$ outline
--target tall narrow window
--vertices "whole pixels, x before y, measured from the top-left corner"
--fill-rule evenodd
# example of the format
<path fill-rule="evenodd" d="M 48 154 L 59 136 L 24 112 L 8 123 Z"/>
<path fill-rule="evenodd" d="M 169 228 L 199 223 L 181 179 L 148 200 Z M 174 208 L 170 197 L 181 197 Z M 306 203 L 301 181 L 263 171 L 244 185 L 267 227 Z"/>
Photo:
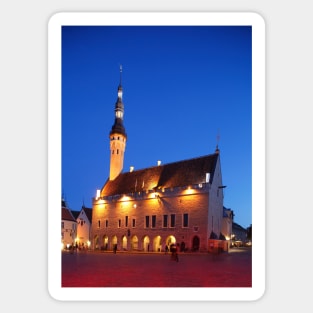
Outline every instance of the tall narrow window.
<path fill-rule="evenodd" d="M 107 229 L 108 225 L 108 220 L 106 220 L 105 222 L 105 226 Z"/>
<path fill-rule="evenodd" d="M 132 220 L 132 226 L 133 228 L 136 227 L 136 220 L 134 217 Z"/>
<path fill-rule="evenodd" d="M 175 214 L 171 214 L 170 219 L 170 227 L 175 227 Z"/>
<path fill-rule="evenodd" d="M 98 228 L 100 228 L 100 220 L 98 220 Z"/>
<path fill-rule="evenodd" d="M 188 226 L 189 222 L 189 217 L 188 213 L 184 213 L 183 216 L 183 227 L 188 227 L 189 225 Z"/>
<path fill-rule="evenodd" d="M 163 215 L 163 226 L 164 228 L 168 227 L 168 215 Z"/>
<path fill-rule="evenodd" d="M 125 227 L 128 227 L 128 216 L 125 216 Z"/>
<path fill-rule="evenodd" d="M 152 226 L 151 224 L 152 228 L 154 228 L 156 227 L 156 215 L 152 215 Z"/>
<path fill-rule="evenodd" d="M 145 228 L 149 228 L 150 224 L 149 226 L 150 222 L 150 217 L 149 216 L 145 216 Z"/>
<path fill-rule="evenodd" d="M 119 219 L 118 222 L 118 228 L 122 227 L 121 226 L 121 219 Z"/>

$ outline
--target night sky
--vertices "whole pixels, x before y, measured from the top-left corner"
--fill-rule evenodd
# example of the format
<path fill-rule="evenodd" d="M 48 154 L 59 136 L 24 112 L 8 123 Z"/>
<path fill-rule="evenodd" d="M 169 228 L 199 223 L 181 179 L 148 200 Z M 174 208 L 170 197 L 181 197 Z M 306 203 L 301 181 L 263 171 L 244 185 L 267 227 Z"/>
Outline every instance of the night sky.
<path fill-rule="evenodd" d="M 246 229 L 252 222 L 252 92 L 251 88 L 252 74 L 252 66 L 251 27 L 247 26 L 62 26 L 62 194 L 72 210 L 79 211 L 83 204 L 88 207 L 92 207 L 92 199 L 96 194 L 96 190 L 102 188 L 109 175 L 110 150 L 109 133 L 114 122 L 114 109 L 117 96 L 117 88 L 120 82 L 120 65 L 123 65 L 122 77 L 124 112 L 124 125 L 128 136 L 124 161 L 124 171 L 129 171 L 130 166 L 134 166 L 135 170 L 157 165 L 158 159 L 164 164 L 214 153 L 217 143 L 220 150 L 223 185 L 227 186 L 224 190 L 224 206 L 233 210 L 235 215 L 234 221 Z"/>

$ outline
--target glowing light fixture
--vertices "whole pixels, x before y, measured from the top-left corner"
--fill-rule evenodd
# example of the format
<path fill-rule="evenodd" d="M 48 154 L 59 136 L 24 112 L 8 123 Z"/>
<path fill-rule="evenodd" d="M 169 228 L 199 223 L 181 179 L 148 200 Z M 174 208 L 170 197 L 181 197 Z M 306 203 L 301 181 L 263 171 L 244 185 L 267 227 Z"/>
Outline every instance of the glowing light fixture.
<path fill-rule="evenodd" d="M 97 199 L 100 198 L 100 192 L 99 188 L 96 192 L 96 197 Z"/>

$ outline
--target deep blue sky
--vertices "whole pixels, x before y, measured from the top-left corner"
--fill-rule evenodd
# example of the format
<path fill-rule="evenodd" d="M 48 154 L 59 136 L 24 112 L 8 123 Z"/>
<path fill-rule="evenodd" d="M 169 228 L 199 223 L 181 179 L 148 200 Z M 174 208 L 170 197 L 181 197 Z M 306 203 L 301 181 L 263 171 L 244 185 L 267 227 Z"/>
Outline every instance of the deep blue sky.
<path fill-rule="evenodd" d="M 123 66 L 122 80 L 124 109 L 124 124 L 128 136 L 124 162 L 124 171 L 128 171 L 131 165 L 138 169 L 157 165 L 158 159 L 164 164 L 214 153 L 218 138 L 221 160 L 223 184 L 227 186 L 224 190 L 224 206 L 235 211 L 234 221 L 246 228 L 252 223 L 252 155 L 251 151 L 252 137 L 251 68 L 252 64 L 251 27 L 245 26 L 63 26 L 62 31 L 62 192 L 70 208 L 79 212 L 83 203 L 88 207 L 92 207 L 92 199 L 96 194 L 96 189 L 101 189 L 109 175 L 109 133 L 114 122 L 114 109 L 120 77 L 119 66 Z"/>

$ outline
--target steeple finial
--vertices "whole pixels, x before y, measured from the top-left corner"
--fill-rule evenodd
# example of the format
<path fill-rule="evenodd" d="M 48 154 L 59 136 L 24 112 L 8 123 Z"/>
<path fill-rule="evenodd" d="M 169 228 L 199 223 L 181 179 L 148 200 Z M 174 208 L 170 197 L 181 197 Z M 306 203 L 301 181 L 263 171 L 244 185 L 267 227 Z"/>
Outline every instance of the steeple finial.
<path fill-rule="evenodd" d="M 215 153 L 219 153 L 219 149 L 218 146 L 220 139 L 220 138 L 219 129 L 216 137 L 216 148 Z"/>
<path fill-rule="evenodd" d="M 122 83 L 122 66 L 120 63 L 120 86 Z"/>

